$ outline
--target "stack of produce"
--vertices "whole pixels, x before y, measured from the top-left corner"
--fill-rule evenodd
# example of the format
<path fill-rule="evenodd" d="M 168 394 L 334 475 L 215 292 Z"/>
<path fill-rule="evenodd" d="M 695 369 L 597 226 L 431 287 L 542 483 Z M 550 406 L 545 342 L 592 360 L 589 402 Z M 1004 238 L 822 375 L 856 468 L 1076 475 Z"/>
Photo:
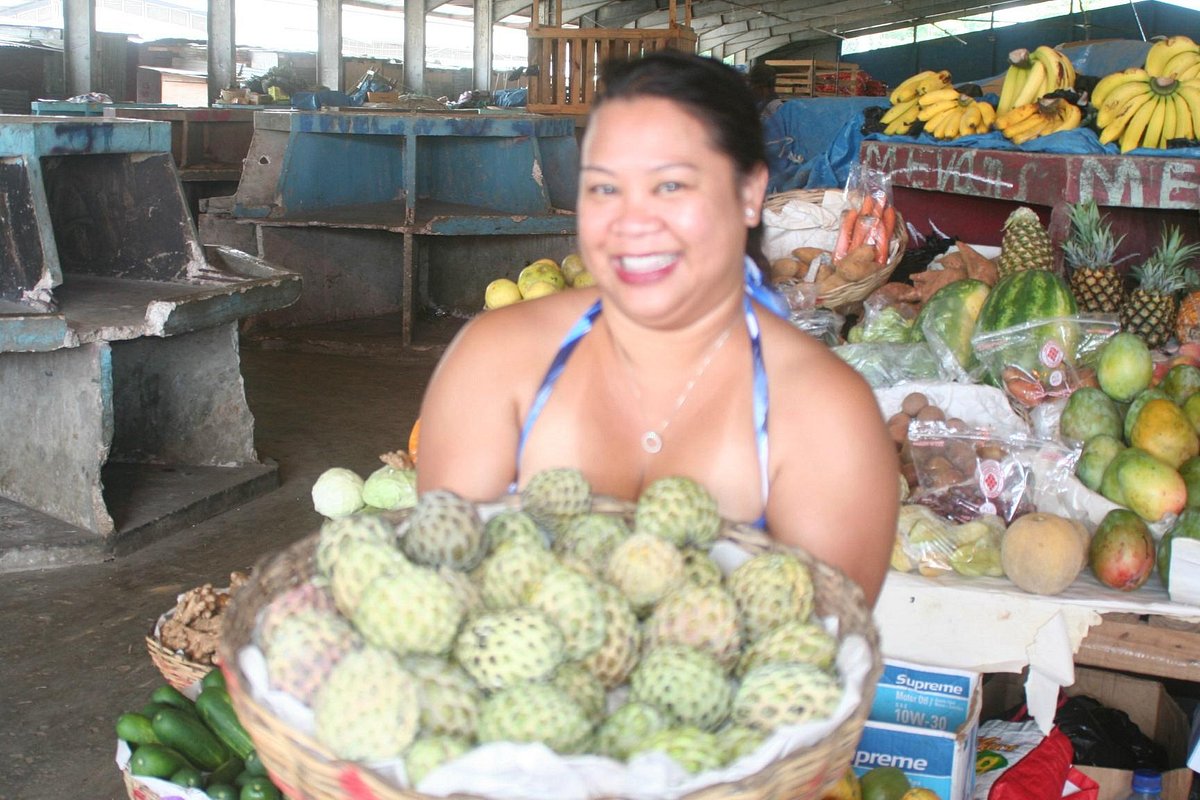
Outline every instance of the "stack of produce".
<path fill-rule="evenodd" d="M 398 529 L 377 516 L 352 516 L 326 522 L 316 544 L 313 579 L 275 596 L 261 611 L 255 639 L 265 656 L 270 685 L 313 707 L 316 739 L 341 759 L 370 761 L 402 759 L 411 786 L 445 762 L 488 742 L 539 742 L 562 754 L 592 753 L 623 761 L 651 752 L 665 753 L 690 773 L 716 769 L 752 752 L 779 727 L 830 718 L 844 690 L 835 661 L 839 643 L 814 616 L 814 585 L 808 563 L 790 550 L 762 551 L 725 575 L 708 553 L 723 527 L 713 496 L 691 479 L 669 476 L 648 486 L 629 515 L 593 511 L 591 488 L 578 470 L 554 469 L 534 475 L 520 496 L 520 507 L 500 510 L 484 522 L 477 507 L 444 490 L 425 493 Z"/>
<path fill-rule="evenodd" d="M 336 467 L 327 469 L 319 475 L 311 490 L 314 510 L 326 517 L 333 519 L 356 514 L 408 508 L 417 502 L 415 463 L 411 455 L 404 451 L 393 451 L 379 456 L 384 465 L 375 470 L 365 480 L 350 468 Z M 412 441 L 418 436 L 418 428 L 414 425 Z"/>
<path fill-rule="evenodd" d="M 271 780 L 248 735 L 235 714 L 220 671 L 214 668 L 201 679 L 199 694 L 194 702 L 169 684 L 155 689 L 146 705 L 138 711 L 122 713 L 116 723 L 117 736 L 132 750 L 127 767 L 127 781 L 151 778 L 188 789 L 202 789 L 211 800 L 281 800 L 281 793 Z M 160 797 L 171 788 L 155 786 Z"/>
<path fill-rule="evenodd" d="M 561 266 L 551 258 L 541 258 L 522 268 L 516 281 L 508 278 L 498 278 L 490 282 L 485 290 L 484 310 L 495 309 L 525 300 L 531 300 L 561 291 L 567 288 L 581 288 L 594 285 L 594 278 L 587 270 L 579 254 L 571 252 L 563 260 Z"/>

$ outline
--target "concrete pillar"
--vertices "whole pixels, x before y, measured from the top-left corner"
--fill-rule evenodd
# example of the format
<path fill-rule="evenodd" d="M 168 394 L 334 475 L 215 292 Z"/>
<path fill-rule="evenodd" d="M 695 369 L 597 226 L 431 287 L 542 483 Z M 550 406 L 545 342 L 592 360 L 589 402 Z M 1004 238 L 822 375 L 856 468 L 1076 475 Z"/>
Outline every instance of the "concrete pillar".
<path fill-rule="evenodd" d="M 94 19 L 94 9 L 93 0 L 63 0 L 64 26 L 64 42 L 66 93 L 68 97 L 91 92 L 93 87 Z"/>
<path fill-rule="evenodd" d="M 425 3 L 421 1 L 404 3 L 404 17 L 405 37 L 403 58 L 404 84 L 404 91 L 410 93 L 424 94 L 425 28 Z"/>
<path fill-rule="evenodd" d="M 474 0 L 473 5 L 474 14 L 473 33 L 473 89 L 486 92 L 491 89 L 492 61 L 492 43 L 493 9 L 492 0 Z"/>
<path fill-rule="evenodd" d="M 341 9 L 341 0 L 318 0 L 318 28 L 317 79 L 319 84 L 336 91 L 343 90 L 342 32 Z"/>
<path fill-rule="evenodd" d="M 207 57 L 208 67 L 207 88 L 210 102 L 218 100 L 222 90 L 235 87 L 237 79 L 236 64 L 235 0 L 208 0 L 208 15 L 207 22 L 208 36 Z"/>

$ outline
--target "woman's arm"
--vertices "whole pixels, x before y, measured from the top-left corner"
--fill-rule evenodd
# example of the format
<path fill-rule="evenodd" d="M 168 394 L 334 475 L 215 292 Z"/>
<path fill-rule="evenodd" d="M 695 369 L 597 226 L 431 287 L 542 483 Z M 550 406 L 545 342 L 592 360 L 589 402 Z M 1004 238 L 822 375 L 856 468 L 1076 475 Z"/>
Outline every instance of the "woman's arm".
<path fill-rule="evenodd" d="M 520 423 L 516 401 L 519 361 L 513 355 L 513 315 L 500 313 L 504 309 L 479 316 L 464 327 L 441 358 L 428 386 L 421 407 L 421 438 L 418 456 L 418 488 L 420 492 L 447 488 L 466 498 L 478 501 L 492 501 L 504 494 L 516 474 L 516 454 Z"/>
<path fill-rule="evenodd" d="M 890 562 L 899 504 L 897 455 L 869 386 L 849 367 L 827 350 L 804 360 L 801 373 L 771 385 L 770 423 L 773 470 L 768 507 L 768 529 L 778 541 L 803 548 L 819 559 L 839 568 L 863 588 L 868 603 L 874 605 Z"/>

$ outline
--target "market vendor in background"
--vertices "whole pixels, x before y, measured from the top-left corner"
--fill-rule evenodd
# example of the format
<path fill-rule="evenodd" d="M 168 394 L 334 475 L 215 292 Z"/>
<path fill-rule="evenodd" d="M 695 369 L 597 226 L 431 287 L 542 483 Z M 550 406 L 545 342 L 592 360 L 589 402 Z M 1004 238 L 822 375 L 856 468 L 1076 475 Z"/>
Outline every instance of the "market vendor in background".
<path fill-rule="evenodd" d="M 770 65 L 760 63 L 751 68 L 748 74 L 748 82 L 755 99 L 755 106 L 758 112 L 760 120 L 764 121 L 777 112 L 783 102 L 776 90 L 776 72 Z"/>
<path fill-rule="evenodd" d="M 899 505 L 896 454 L 871 391 L 858 375 L 822 344 L 792 326 L 746 253 L 750 233 L 759 226 L 767 178 L 759 119 L 745 82 L 736 71 L 714 60 L 666 51 L 611 67 L 583 139 L 578 204 L 578 239 L 582 256 L 597 285 L 482 313 L 465 326 L 440 362 L 423 401 L 418 484 L 421 491 L 445 488 L 477 501 L 493 500 L 545 468 L 574 467 L 583 470 L 595 493 L 633 500 L 656 478 L 681 474 L 697 480 L 716 497 L 723 517 L 763 526 L 779 542 L 800 547 L 847 572 L 875 602 L 889 562 Z"/>

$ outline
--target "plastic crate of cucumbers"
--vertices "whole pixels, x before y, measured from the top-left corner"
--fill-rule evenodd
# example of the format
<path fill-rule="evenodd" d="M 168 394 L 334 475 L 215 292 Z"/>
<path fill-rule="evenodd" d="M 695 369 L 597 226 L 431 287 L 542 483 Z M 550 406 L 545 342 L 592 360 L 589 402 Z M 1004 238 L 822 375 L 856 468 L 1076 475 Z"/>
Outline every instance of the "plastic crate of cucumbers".
<path fill-rule="evenodd" d="M 716 500 L 698 483 L 679 476 L 653 482 L 635 504 L 597 497 L 578 470 L 556 469 L 534 475 L 520 495 L 498 503 L 474 504 L 445 491 L 426 492 L 411 511 L 335 518 L 255 572 L 222 637 L 221 658 L 229 666 L 235 704 L 253 735 L 264 716 L 343 761 L 364 764 L 396 797 L 466 795 L 493 798 L 670 798 L 814 758 L 827 760 L 801 778 L 798 797 L 836 780 L 852 756 L 879 662 L 876 631 L 861 596 L 841 573 L 718 516 Z"/>
<path fill-rule="evenodd" d="M 136 800 L 157 800 L 164 798 L 187 800 L 279 800 L 283 795 L 273 784 L 248 735 L 234 713 L 221 670 L 214 668 L 199 683 L 199 692 L 195 700 L 166 683 L 154 690 L 145 706 L 138 710 L 123 713 L 117 718 L 116 731 L 119 739 L 117 757 L 130 797 Z"/>

